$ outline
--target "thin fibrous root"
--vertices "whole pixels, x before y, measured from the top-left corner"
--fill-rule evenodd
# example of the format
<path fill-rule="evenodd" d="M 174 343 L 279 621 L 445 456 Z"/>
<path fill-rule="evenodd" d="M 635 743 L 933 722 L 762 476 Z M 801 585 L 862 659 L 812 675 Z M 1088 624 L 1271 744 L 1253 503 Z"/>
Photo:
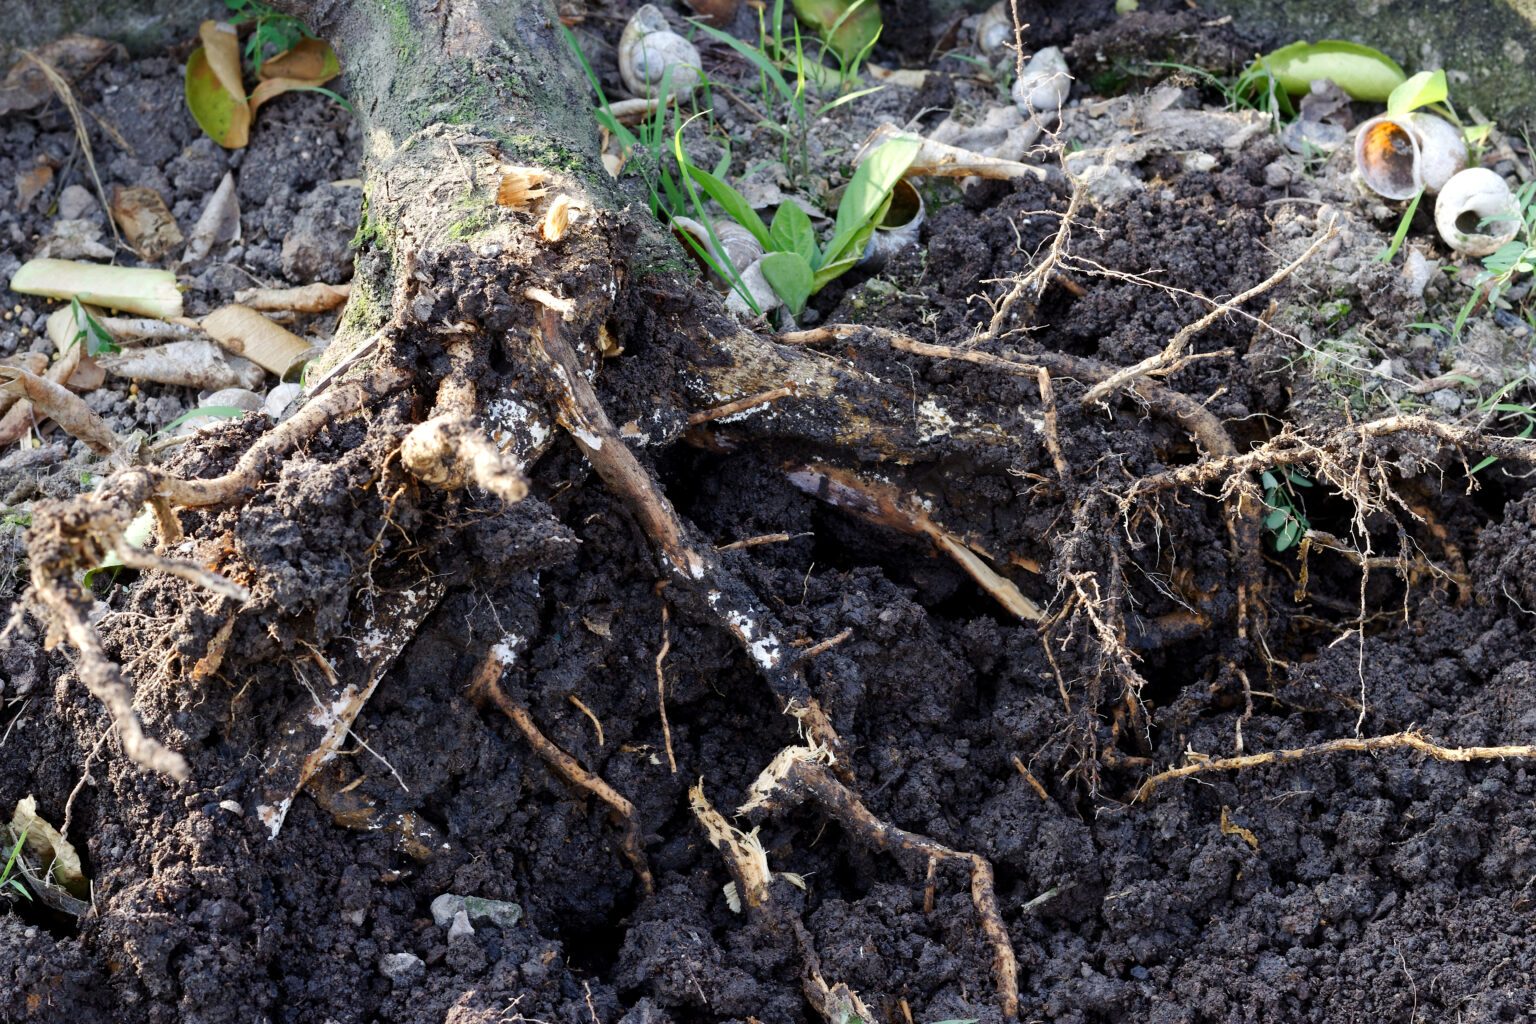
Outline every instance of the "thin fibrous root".
<path fill-rule="evenodd" d="M 821 747 L 786 747 L 754 782 L 747 802 L 737 811 L 741 814 L 785 808 L 808 798 L 838 822 L 851 834 L 879 850 L 907 856 L 915 870 L 924 870 L 929 858 L 958 861 L 968 866 L 971 882 L 971 894 L 983 931 L 993 949 L 993 974 L 1002 1013 L 1009 1019 L 1018 1016 L 1017 960 L 997 903 L 992 866 L 980 855 L 954 850 L 930 838 L 907 831 L 878 819 L 831 770 L 831 755 Z"/>
<path fill-rule="evenodd" d="M 79 675 L 90 692 L 106 706 L 119 730 L 125 753 L 141 766 L 184 781 L 189 775 L 185 759 L 146 735 L 132 707 L 132 696 L 120 669 L 106 654 L 89 616 L 93 600 L 74 577 L 101 563 L 107 552 L 116 552 L 127 566 L 167 571 L 234 600 L 245 600 L 245 590 L 199 565 L 134 549 L 123 540 L 123 532 L 147 502 L 154 508 L 168 540 L 180 535 L 168 505 L 203 506 L 231 500 L 254 490 L 274 465 L 327 423 L 406 383 L 409 377 L 397 372 L 346 383 L 314 402 L 252 446 L 229 474 L 206 480 L 182 480 L 155 466 L 132 466 L 115 473 L 93 491 L 68 501 L 39 502 L 27 536 L 33 592 L 55 618 L 50 641 L 59 629 L 80 653 Z"/>
<path fill-rule="evenodd" d="M 1167 372 L 1184 357 L 1185 351 L 1192 338 L 1248 301 L 1270 290 L 1285 280 L 1338 233 L 1335 222 L 1330 222 L 1325 229 L 1298 258 L 1277 271 L 1266 280 L 1208 311 L 1204 316 L 1180 329 L 1160 352 L 1116 372 L 1087 391 L 1080 401 L 1086 406 L 1098 402 L 1117 389 L 1145 376 Z"/>
<path fill-rule="evenodd" d="M 1146 780 L 1137 790 L 1133 801 L 1146 801 L 1161 783 L 1212 772 L 1239 770 L 1261 766 L 1293 763 L 1308 758 L 1343 752 L 1363 753 L 1385 750 L 1413 750 L 1438 761 L 1463 762 L 1517 758 L 1536 758 L 1536 745 L 1514 745 L 1483 747 L 1445 747 L 1427 740 L 1418 732 L 1401 732 L 1375 737 L 1338 739 L 1300 748 L 1288 748 L 1256 754 L 1216 759 L 1201 758 L 1193 763 L 1161 772 Z"/>
<path fill-rule="evenodd" d="M 711 545 L 697 538 L 655 481 L 620 437 L 563 335 L 560 310 L 546 304 L 541 308 L 535 349 L 546 359 L 556 388 L 555 402 L 558 420 L 576 442 L 605 484 L 623 501 L 659 550 L 662 565 L 680 591 L 701 596 L 709 611 L 735 637 L 782 704 L 782 709 L 797 718 L 816 742 L 836 746 L 841 742 L 798 670 L 790 646 L 781 640 L 776 621 L 749 588 L 726 568 Z"/>
<path fill-rule="evenodd" d="M 654 892 L 654 882 L 644 850 L 643 838 L 633 804 L 602 779 L 583 768 L 576 759 L 549 740 L 536 725 L 527 710 L 512 700 L 499 684 L 504 665 L 494 648 L 484 656 L 467 690 L 468 696 L 478 704 L 488 704 L 499 710 L 516 725 L 530 745 L 549 767 L 574 787 L 593 796 L 606 805 L 622 833 L 620 848 L 631 864 L 645 894 Z"/>

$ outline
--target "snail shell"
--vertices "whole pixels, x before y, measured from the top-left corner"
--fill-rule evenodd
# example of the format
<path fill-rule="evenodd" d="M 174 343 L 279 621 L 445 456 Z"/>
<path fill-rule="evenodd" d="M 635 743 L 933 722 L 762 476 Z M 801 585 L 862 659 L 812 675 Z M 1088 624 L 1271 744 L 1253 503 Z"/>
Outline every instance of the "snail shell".
<path fill-rule="evenodd" d="M 893 190 L 892 201 L 883 220 L 872 234 L 858 266 L 862 269 L 878 270 L 894 255 L 915 245 L 919 240 L 921 228 L 925 220 L 925 204 L 920 192 L 906 179 L 900 179 Z"/>
<path fill-rule="evenodd" d="M 975 33 L 977 49 L 984 55 L 992 56 L 1002 52 L 1014 39 L 1014 31 L 1012 19 L 1006 0 L 995 4 L 982 14 L 977 23 Z"/>
<path fill-rule="evenodd" d="M 1389 199 L 1401 200 L 1410 198 L 1422 189 L 1432 194 L 1439 191 L 1452 176 L 1466 166 L 1468 154 L 1461 132 L 1447 121 L 1432 114 L 1417 112 L 1400 116 L 1383 115 L 1370 119 L 1360 126 L 1355 143 L 1356 164 L 1362 178 L 1370 188 Z"/>
<path fill-rule="evenodd" d="M 1502 176 L 1489 169 L 1479 167 L 1461 171 L 1451 177 L 1440 191 L 1435 208 L 1435 222 L 1440 235 L 1451 248 L 1468 255 L 1481 257 L 1492 253 L 1516 236 L 1522 224 L 1518 202 Z"/>
<path fill-rule="evenodd" d="M 765 315 L 783 304 L 780 298 L 769 283 L 762 270 L 762 261 L 760 257 L 742 272 L 742 284 L 752 296 L 761 311 Z M 741 295 L 733 288 L 726 297 L 725 304 L 727 308 L 743 319 L 755 315 Z"/>
<path fill-rule="evenodd" d="M 708 227 L 696 220 L 685 216 L 679 216 L 672 219 L 673 234 L 686 233 L 718 261 L 722 250 L 739 273 L 763 255 L 763 247 L 749 231 L 733 221 L 723 221 L 712 224 L 719 247 L 711 240 Z M 683 241 L 685 249 L 696 258 L 699 254 L 697 249 Z"/>
<path fill-rule="evenodd" d="M 1023 73 L 1014 83 L 1011 95 L 1021 112 L 1027 116 L 1036 115 L 1048 120 L 1057 115 L 1070 93 L 1072 78 L 1062 51 L 1056 47 L 1047 47 L 1036 52 L 1026 64 Z"/>
<path fill-rule="evenodd" d="M 652 4 L 646 4 L 637 10 L 624 29 L 618 47 L 619 72 L 627 89 L 637 97 L 649 97 L 658 90 L 665 72 L 670 68 L 669 94 L 687 94 L 697 86 L 701 79 L 699 52 L 691 42 L 671 30 L 663 14 Z"/>

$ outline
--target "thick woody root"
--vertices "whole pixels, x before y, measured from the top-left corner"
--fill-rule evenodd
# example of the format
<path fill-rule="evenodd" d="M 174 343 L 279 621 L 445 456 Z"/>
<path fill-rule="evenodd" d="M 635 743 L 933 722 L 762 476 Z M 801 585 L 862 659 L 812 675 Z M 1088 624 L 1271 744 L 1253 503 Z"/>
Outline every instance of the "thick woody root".
<path fill-rule="evenodd" d="M 993 950 L 992 970 L 1001 1010 L 1007 1019 L 1018 1016 L 1017 960 L 998 905 L 991 864 L 980 855 L 954 850 L 932 839 L 881 821 L 830 769 L 831 755 L 825 749 L 810 746 L 785 748 L 752 785 L 749 798 L 737 812 L 743 816 L 787 809 L 808 799 L 843 826 L 854 837 L 923 871 L 934 861 L 955 861 L 965 866 L 970 875 L 972 900 L 983 932 Z"/>
<path fill-rule="evenodd" d="M 506 666 L 493 648 L 484 656 L 466 692 L 470 699 L 481 706 L 489 706 L 501 711 L 517 727 L 529 744 L 551 769 L 573 787 L 596 798 L 608 807 L 612 817 L 621 830 L 620 848 L 630 862 L 645 895 L 654 892 L 654 880 L 644 850 L 644 841 L 633 804 L 602 779 L 586 770 L 571 756 L 548 739 L 536 725 L 528 711 L 510 698 L 499 683 Z"/>
<path fill-rule="evenodd" d="M 1192 763 L 1163 771 L 1146 780 L 1136 791 L 1135 801 L 1146 801 L 1163 783 L 1208 773 L 1291 763 L 1337 753 L 1367 753 L 1388 750 L 1405 750 L 1420 753 L 1434 760 L 1464 763 L 1478 760 L 1525 759 L 1536 758 L 1536 745 L 1512 745 L 1485 747 L 1445 747 L 1427 740 L 1418 732 L 1404 732 L 1375 737 L 1338 739 L 1302 748 L 1290 748 L 1230 758 L 1212 759 L 1191 755 Z"/>
<path fill-rule="evenodd" d="M 708 612 L 734 636 L 781 703 L 782 711 L 797 718 L 815 742 L 837 749 L 842 745 L 800 672 L 792 647 L 782 640 L 777 622 L 746 584 L 727 569 L 714 550 L 680 515 L 657 483 L 623 441 L 582 370 L 577 357 L 564 337 L 560 309 L 546 305 L 541 314 L 535 349 L 545 360 L 555 384 L 556 414 L 603 481 L 625 503 L 659 551 L 661 564 L 680 592 L 701 598 Z"/>

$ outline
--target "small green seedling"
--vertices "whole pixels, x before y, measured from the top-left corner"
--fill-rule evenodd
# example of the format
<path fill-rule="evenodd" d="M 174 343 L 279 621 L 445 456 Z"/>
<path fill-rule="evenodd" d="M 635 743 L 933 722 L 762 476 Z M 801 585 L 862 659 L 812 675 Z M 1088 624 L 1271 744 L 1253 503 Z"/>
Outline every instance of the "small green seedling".
<path fill-rule="evenodd" d="M 1264 501 L 1267 511 L 1263 523 L 1265 530 L 1270 533 L 1277 553 L 1283 552 L 1296 544 L 1311 528 L 1295 488 L 1312 488 L 1313 482 L 1298 470 L 1285 470 L 1277 472 L 1266 471 L 1261 474 L 1261 483 L 1264 489 Z"/>
<path fill-rule="evenodd" d="M 28 829 L 23 828 L 10 852 L 3 869 L 0 869 L 0 893 L 9 896 L 18 894 L 29 901 L 33 898 L 19 878 L 13 877 L 13 872 L 24 846 Z"/>
<path fill-rule="evenodd" d="M 302 40 L 314 37 L 299 18 L 279 12 L 261 0 L 224 0 L 230 13 L 229 22 L 237 26 L 249 24 L 253 27 L 244 46 L 244 59 L 251 67 L 253 74 L 259 75 L 263 62 L 271 56 L 290 50 Z"/>
<path fill-rule="evenodd" d="M 819 245 L 810 219 L 793 201 L 780 204 L 771 226 L 765 225 L 744 197 L 721 179 L 679 158 L 687 178 L 698 183 L 729 215 L 753 235 L 766 251 L 761 270 L 794 316 L 803 310 L 808 297 L 859 263 L 869 239 L 890 204 L 892 191 L 916 156 L 921 143 L 917 138 L 898 137 L 881 144 L 859 165 L 845 191 L 837 213 L 833 234 L 824 247 Z"/>
<path fill-rule="evenodd" d="M 76 330 L 68 345 L 85 344 L 85 355 L 93 357 L 105 353 L 109 354 L 120 352 L 121 348 L 110 333 L 82 304 L 78 298 L 70 298 L 70 305 L 72 320 Z"/>

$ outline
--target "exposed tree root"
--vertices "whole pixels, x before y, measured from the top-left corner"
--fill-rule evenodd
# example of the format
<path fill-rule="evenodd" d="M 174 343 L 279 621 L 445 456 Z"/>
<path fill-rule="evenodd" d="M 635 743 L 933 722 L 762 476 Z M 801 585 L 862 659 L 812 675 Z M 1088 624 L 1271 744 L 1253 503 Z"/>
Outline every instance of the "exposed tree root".
<path fill-rule="evenodd" d="M 883 822 L 830 770 L 830 754 L 816 747 L 793 747 L 783 750 L 753 784 L 748 801 L 737 812 L 744 815 L 788 808 L 808 799 L 840 823 L 853 836 L 882 851 L 889 852 L 921 871 L 930 859 L 958 861 L 966 866 L 971 878 L 971 895 L 984 933 L 993 949 L 993 974 L 1003 1015 L 1009 1019 L 1018 1016 L 1017 960 L 998 906 L 990 862 L 976 854 L 956 851 L 934 840 Z"/>
<path fill-rule="evenodd" d="M 1238 770 L 1260 766 L 1291 763 L 1307 758 L 1341 752 L 1368 752 L 1399 749 L 1416 751 L 1436 760 L 1452 762 L 1517 758 L 1536 758 L 1536 745 L 1448 748 L 1429 741 L 1417 732 L 1402 732 L 1376 737 L 1339 739 L 1301 748 L 1291 748 L 1236 757 L 1216 759 L 1202 758 L 1191 764 L 1163 771 L 1146 780 L 1137 790 L 1134 801 L 1146 801 L 1162 783 L 1211 772 Z"/>
<path fill-rule="evenodd" d="M 866 480 L 847 470 L 818 463 L 787 466 L 789 478 L 799 488 L 836 507 L 844 509 L 867 520 L 903 533 L 928 537 L 938 549 L 950 557 L 979 585 L 1010 613 L 1023 620 L 1039 622 L 1045 617 L 1038 605 L 1020 591 L 1014 583 L 991 568 L 971 544 L 936 522 L 915 497 L 906 495 L 889 485 Z"/>
<path fill-rule="evenodd" d="M 538 755 L 570 785 L 595 797 L 607 806 L 622 834 L 620 846 L 647 896 L 654 891 L 654 881 L 644 850 L 644 841 L 633 804 L 602 779 L 583 768 L 576 759 L 551 742 L 535 724 L 527 710 L 510 698 L 499 684 L 505 665 L 493 649 L 484 656 L 466 691 L 471 700 L 480 705 L 489 704 L 502 712 L 515 724 Z"/>
<path fill-rule="evenodd" d="M 842 744 L 799 671 L 789 645 L 781 640 L 779 625 L 752 591 L 723 565 L 713 547 L 695 536 L 696 531 L 682 519 L 657 483 L 628 448 L 613 425 L 562 333 L 562 320 L 558 309 L 543 307 L 536 346 L 546 359 L 556 384 L 555 402 L 559 421 L 577 443 L 605 484 L 626 503 L 639 523 L 659 549 L 661 563 L 681 593 L 700 599 L 711 617 L 722 623 L 737 639 L 781 703 L 781 710 L 799 719 L 815 742 L 839 748 Z"/>

